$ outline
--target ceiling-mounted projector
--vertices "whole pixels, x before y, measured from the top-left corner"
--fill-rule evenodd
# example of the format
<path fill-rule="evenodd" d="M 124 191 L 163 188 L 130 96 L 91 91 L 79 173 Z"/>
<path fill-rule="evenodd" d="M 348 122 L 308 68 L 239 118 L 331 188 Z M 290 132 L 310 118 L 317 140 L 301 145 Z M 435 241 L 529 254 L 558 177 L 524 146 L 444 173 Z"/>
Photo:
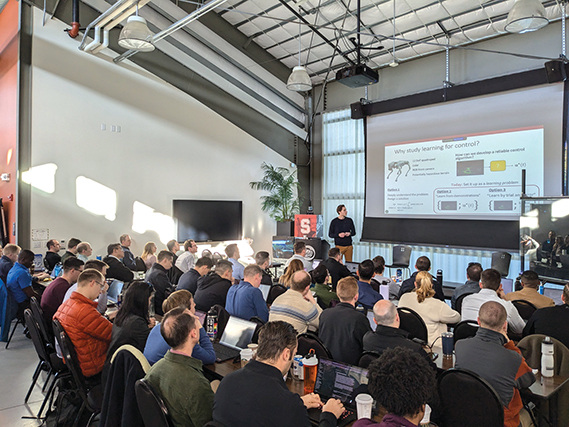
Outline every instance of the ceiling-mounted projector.
<path fill-rule="evenodd" d="M 345 85 L 352 88 L 358 88 L 377 83 L 379 79 L 378 72 L 370 68 L 363 64 L 359 64 L 340 69 L 336 74 L 336 80 Z"/>

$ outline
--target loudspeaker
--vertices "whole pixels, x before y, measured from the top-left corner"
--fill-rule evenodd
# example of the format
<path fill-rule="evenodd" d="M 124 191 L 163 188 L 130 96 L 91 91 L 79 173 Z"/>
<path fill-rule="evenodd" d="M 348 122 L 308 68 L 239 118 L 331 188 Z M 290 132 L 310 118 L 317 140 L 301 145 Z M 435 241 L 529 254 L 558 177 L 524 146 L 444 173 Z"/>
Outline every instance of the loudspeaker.
<path fill-rule="evenodd" d="M 301 239 L 303 238 L 295 238 L 295 242 L 298 241 L 302 241 L 306 243 L 306 247 L 307 249 L 305 257 L 307 260 L 311 261 L 315 259 L 320 259 L 324 260 L 328 258 L 328 252 L 330 248 L 330 244 L 326 240 L 315 238 Z"/>
<path fill-rule="evenodd" d="M 544 64 L 545 69 L 548 83 L 554 83 L 564 81 L 568 78 L 567 77 L 564 61 L 555 60 L 553 61 L 549 61 Z"/>
<path fill-rule="evenodd" d="M 354 119 L 360 119 L 364 118 L 364 116 L 363 105 L 359 102 L 357 102 L 350 105 L 351 111 L 351 118 Z"/>

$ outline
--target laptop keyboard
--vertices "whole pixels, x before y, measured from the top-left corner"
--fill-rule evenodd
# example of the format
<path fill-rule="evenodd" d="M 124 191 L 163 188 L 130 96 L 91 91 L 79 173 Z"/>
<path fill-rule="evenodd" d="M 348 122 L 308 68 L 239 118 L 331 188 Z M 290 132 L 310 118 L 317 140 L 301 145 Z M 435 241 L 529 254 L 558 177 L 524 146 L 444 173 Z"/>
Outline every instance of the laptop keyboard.
<path fill-rule="evenodd" d="M 240 352 L 236 350 L 230 348 L 218 343 L 213 343 L 214 351 L 215 349 L 216 356 L 219 361 L 222 361 L 234 358 L 240 354 Z"/>

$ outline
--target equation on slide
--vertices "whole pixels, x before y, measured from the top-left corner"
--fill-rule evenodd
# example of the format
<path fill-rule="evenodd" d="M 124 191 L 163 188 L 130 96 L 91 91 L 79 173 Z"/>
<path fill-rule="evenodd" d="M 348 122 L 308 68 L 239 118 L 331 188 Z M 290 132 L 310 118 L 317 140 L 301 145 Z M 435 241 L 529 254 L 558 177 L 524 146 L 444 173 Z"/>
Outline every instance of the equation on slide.
<path fill-rule="evenodd" d="M 536 128 L 475 135 L 461 136 L 438 140 L 387 145 L 385 149 L 385 177 L 384 200 L 385 214 L 435 215 L 439 214 L 466 215 L 488 214 L 510 215 L 520 213 L 521 170 L 526 168 L 526 195 L 535 197 L 542 195 L 544 170 L 543 157 L 543 128 Z"/>

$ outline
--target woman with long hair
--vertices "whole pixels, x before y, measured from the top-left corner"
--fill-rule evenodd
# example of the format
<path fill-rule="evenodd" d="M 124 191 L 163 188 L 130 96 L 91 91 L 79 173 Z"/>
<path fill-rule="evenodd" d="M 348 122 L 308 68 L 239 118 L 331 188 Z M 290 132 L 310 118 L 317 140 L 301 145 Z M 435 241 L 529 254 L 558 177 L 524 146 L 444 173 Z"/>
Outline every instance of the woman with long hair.
<path fill-rule="evenodd" d="M 398 307 L 406 307 L 411 309 L 418 313 L 424 321 L 427 327 L 428 333 L 428 344 L 433 345 L 443 332 L 448 332 L 447 324 L 459 323 L 461 317 L 460 313 L 454 310 L 444 302 L 432 297 L 435 295 L 432 282 L 433 278 L 427 271 L 421 271 L 416 275 L 415 284 L 415 291 L 404 294 L 400 299 Z M 436 345 L 441 346 L 440 340 Z"/>
<path fill-rule="evenodd" d="M 156 263 L 157 260 L 155 254 L 157 250 L 157 245 L 153 242 L 147 242 L 144 247 L 143 254 L 142 253 L 141 258 L 145 263 L 147 269 L 150 269 L 154 263 Z"/>
<path fill-rule="evenodd" d="M 303 262 L 297 259 L 293 259 L 290 263 L 286 269 L 285 273 L 280 277 L 279 282 L 288 289 L 291 285 L 291 280 L 294 273 L 301 270 L 304 270 Z"/>

